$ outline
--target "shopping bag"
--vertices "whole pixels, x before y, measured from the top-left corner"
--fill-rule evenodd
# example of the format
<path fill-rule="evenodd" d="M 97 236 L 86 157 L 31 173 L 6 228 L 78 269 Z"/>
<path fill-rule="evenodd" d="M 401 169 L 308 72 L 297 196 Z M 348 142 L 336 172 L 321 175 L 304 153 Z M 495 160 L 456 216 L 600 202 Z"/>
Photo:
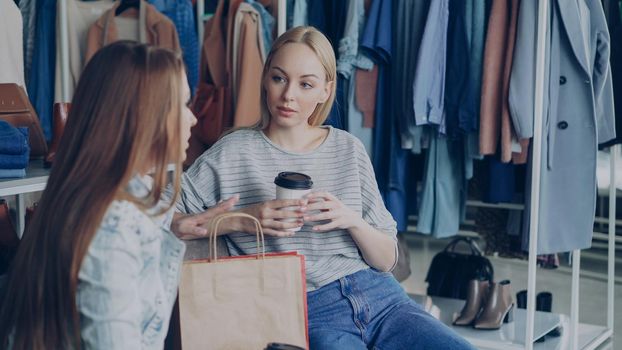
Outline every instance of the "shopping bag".
<path fill-rule="evenodd" d="M 181 345 L 184 350 L 195 349 L 264 349 L 268 343 L 276 342 L 290 344 L 308 348 L 306 285 L 304 257 L 294 252 L 270 254 L 265 254 L 263 232 L 257 219 L 247 214 L 235 213 L 226 213 L 216 218 L 210 230 L 210 259 L 188 261 L 183 264 L 179 294 L 179 308 Z M 215 240 L 219 225 L 222 221 L 232 217 L 243 217 L 254 221 L 258 248 L 255 255 L 221 258 L 217 257 Z"/>

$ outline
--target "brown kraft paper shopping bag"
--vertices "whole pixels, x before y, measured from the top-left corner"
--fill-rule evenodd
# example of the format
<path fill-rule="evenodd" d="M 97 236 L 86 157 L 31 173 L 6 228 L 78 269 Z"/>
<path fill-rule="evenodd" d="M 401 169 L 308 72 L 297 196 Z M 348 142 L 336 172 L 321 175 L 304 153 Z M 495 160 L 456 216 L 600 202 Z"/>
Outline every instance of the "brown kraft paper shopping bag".
<path fill-rule="evenodd" d="M 263 232 L 257 219 L 247 214 L 235 213 L 226 213 L 214 220 L 210 237 L 211 259 L 188 261 L 183 264 L 179 294 L 179 304 L 181 343 L 183 349 L 220 349 L 231 350 L 264 349 L 269 342 L 286 343 L 308 348 L 307 305 L 306 298 L 306 280 L 304 266 L 304 257 L 296 252 L 265 254 Z M 216 235 L 220 222 L 234 216 L 247 218 L 254 221 L 258 246 L 257 255 L 230 257 L 219 259 L 216 255 Z"/>

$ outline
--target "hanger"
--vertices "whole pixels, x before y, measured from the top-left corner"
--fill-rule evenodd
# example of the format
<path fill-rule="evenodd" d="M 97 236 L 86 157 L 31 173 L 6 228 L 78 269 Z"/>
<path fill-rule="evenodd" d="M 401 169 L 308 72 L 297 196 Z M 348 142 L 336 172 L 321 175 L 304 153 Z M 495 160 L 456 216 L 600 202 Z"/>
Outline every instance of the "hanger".
<path fill-rule="evenodd" d="M 134 8 L 139 9 L 140 5 L 140 0 L 120 0 L 120 5 L 116 8 L 115 12 L 115 16 L 119 15 L 126 10 L 130 8 Z"/>

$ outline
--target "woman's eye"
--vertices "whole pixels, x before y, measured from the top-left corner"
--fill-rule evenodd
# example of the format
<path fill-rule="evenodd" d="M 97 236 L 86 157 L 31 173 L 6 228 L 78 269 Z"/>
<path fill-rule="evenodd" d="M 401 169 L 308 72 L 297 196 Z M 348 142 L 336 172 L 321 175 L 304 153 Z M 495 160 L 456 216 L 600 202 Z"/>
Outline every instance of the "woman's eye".
<path fill-rule="evenodd" d="M 314 87 L 311 84 L 304 82 L 300 84 L 302 85 L 301 86 L 305 89 L 310 89 Z"/>
<path fill-rule="evenodd" d="M 274 82 L 280 83 L 278 82 L 282 82 L 285 80 L 282 77 L 278 76 L 273 76 L 272 79 Z"/>

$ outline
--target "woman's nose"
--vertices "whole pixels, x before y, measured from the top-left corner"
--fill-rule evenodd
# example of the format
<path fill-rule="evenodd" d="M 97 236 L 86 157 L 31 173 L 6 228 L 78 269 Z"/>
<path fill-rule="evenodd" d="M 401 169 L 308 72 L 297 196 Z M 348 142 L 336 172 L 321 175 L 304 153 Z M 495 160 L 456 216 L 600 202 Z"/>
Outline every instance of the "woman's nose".
<path fill-rule="evenodd" d="M 293 88 L 291 84 L 288 84 L 286 88 L 284 89 L 283 94 L 283 99 L 286 101 L 293 101 L 295 96 L 294 93 Z"/>

